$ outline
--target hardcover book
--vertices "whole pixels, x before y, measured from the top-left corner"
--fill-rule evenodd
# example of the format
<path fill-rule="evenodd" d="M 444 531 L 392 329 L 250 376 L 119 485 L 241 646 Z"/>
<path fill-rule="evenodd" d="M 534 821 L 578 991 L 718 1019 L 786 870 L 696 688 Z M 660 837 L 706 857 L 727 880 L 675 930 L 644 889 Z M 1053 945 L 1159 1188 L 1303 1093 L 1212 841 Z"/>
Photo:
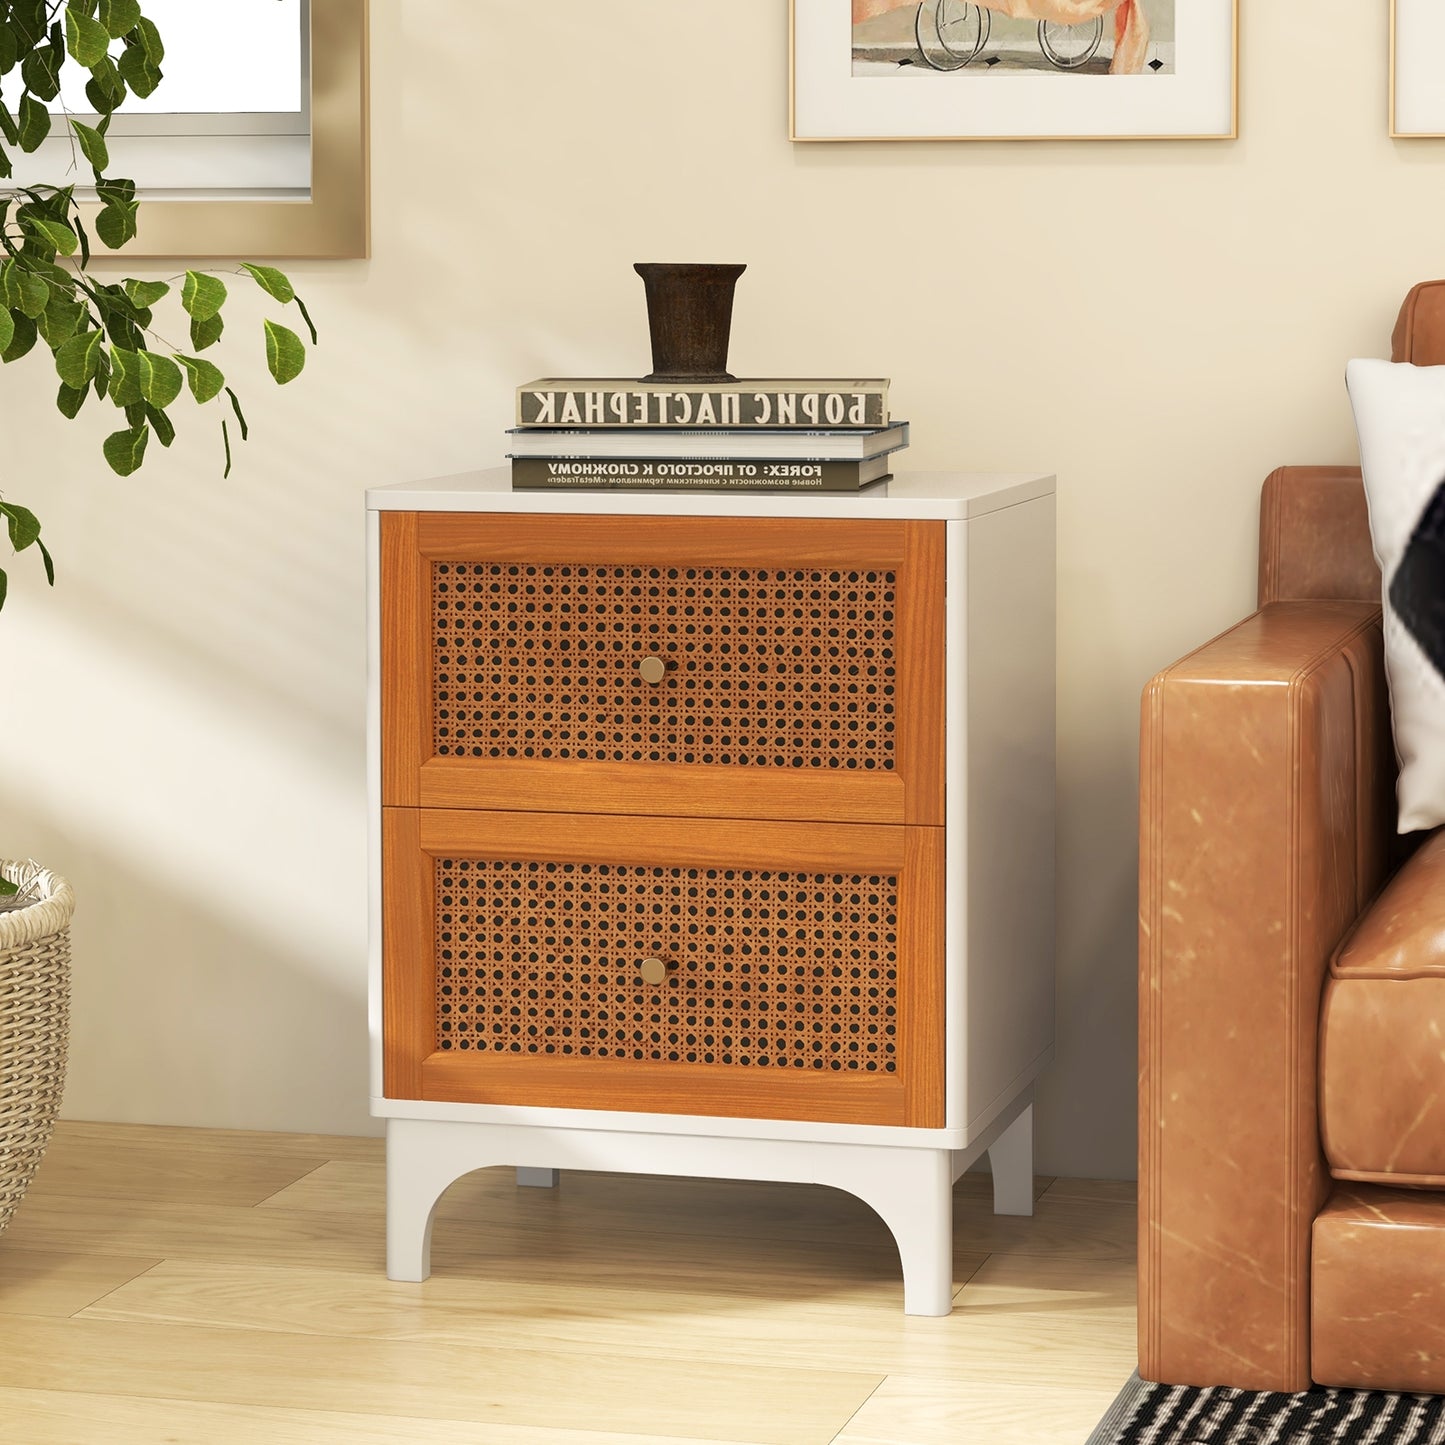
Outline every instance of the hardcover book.
<path fill-rule="evenodd" d="M 654 383 L 621 379 L 543 378 L 518 388 L 516 414 L 518 427 L 643 427 L 878 428 L 888 423 L 888 380 L 760 379 L 723 383 Z"/>
<path fill-rule="evenodd" d="M 514 490 L 707 490 L 855 492 L 889 477 L 890 471 L 886 455 L 860 461 L 780 460 L 741 461 L 724 459 L 667 461 L 638 459 L 613 460 L 549 458 L 519 458 L 512 461 L 512 486 Z"/>
<path fill-rule="evenodd" d="M 901 449 L 908 444 L 908 423 L 899 421 L 885 428 L 817 431 L 754 428 L 693 431 L 665 428 L 592 429 L 566 428 L 530 428 L 509 430 L 510 457 L 569 459 L 642 459 L 658 461 L 710 460 L 783 461 L 863 460 Z"/>

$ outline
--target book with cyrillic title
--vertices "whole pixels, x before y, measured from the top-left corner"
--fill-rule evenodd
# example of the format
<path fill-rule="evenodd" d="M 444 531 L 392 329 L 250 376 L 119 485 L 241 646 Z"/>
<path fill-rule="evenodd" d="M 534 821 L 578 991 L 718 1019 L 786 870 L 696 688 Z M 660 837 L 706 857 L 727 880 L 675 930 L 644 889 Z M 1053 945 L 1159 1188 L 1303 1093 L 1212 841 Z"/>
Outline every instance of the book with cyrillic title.
<path fill-rule="evenodd" d="M 798 460 L 689 460 L 518 458 L 512 461 L 513 490 L 710 490 L 847 492 L 858 491 L 890 476 L 888 456 L 884 455 L 859 461 Z"/>
<path fill-rule="evenodd" d="M 758 379 L 721 383 L 644 382 L 625 379 L 543 378 L 518 388 L 516 416 L 518 427 L 676 427 L 685 429 L 718 428 L 878 428 L 889 423 L 887 379 Z"/>
<path fill-rule="evenodd" d="M 860 460 L 881 456 L 909 445 L 908 423 L 899 421 L 885 428 L 815 431 L 758 428 L 693 431 L 662 428 L 590 429 L 568 428 L 530 428 L 509 430 L 509 458 L 600 459 L 789 461 Z"/>

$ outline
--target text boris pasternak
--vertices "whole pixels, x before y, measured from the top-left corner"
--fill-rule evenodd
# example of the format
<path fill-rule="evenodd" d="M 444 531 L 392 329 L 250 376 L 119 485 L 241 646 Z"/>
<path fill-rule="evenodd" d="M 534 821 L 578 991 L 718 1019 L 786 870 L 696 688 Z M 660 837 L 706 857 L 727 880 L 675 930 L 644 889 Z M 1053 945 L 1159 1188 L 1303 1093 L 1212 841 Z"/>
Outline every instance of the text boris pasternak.
<path fill-rule="evenodd" d="M 844 392 L 699 392 L 654 390 L 620 391 L 532 391 L 522 393 L 521 424 L 529 426 L 592 426 L 617 425 L 646 426 L 741 427 L 792 426 L 861 427 L 880 424 L 880 400 L 876 393 Z"/>

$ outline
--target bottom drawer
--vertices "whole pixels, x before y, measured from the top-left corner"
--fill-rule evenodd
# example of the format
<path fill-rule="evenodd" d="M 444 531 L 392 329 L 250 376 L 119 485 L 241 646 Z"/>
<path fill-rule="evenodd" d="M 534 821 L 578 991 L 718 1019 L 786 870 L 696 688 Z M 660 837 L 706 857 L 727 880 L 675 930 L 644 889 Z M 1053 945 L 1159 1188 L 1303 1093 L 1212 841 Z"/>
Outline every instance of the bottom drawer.
<path fill-rule="evenodd" d="M 936 828 L 392 809 L 384 812 L 383 1002 L 386 1096 L 444 1101 L 942 1127 L 944 1078 L 942 830 Z"/>

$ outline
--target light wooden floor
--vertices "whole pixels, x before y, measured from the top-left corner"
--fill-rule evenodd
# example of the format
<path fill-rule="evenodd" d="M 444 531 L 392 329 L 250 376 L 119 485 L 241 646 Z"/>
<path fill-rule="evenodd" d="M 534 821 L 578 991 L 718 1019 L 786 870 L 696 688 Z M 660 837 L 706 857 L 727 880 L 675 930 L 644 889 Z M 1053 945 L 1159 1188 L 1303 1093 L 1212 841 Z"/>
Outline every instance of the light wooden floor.
<path fill-rule="evenodd" d="M 458 1183 L 439 1206 L 432 1279 L 423 1285 L 390 1284 L 383 1275 L 383 1170 L 380 1141 L 80 1124 L 63 1124 L 31 1193 L 0 1242 L 0 1440 L 28 1445 L 671 1445 L 686 1441 L 803 1445 L 1023 1445 L 1083 1442 L 1135 1365 L 1133 1186 L 1042 1180 L 1033 1219 L 993 1217 L 985 1181 L 966 1177 L 956 1188 L 956 1310 L 947 1320 L 905 1318 L 895 1252 L 881 1222 L 853 1198 L 824 1188 L 565 1173 L 559 1190 L 517 1189 L 510 1171 L 487 1170 Z"/>

